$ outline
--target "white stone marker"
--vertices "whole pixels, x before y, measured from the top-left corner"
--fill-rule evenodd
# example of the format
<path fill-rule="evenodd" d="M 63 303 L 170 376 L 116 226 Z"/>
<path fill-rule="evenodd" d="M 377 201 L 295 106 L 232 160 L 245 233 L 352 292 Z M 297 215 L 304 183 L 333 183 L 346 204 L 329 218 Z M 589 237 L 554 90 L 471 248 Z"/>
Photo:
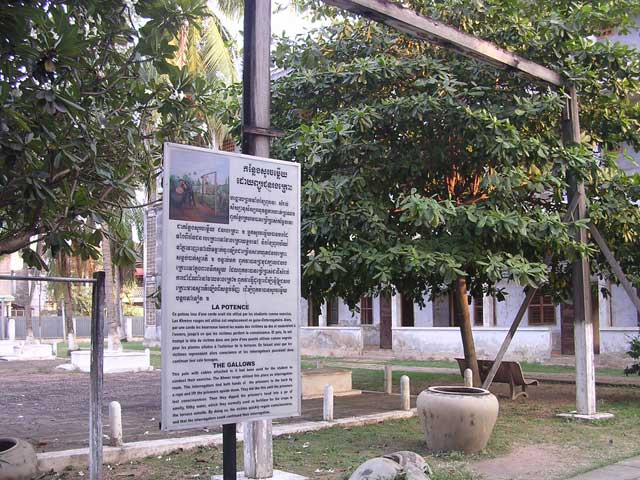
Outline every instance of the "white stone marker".
<path fill-rule="evenodd" d="M 122 422 L 121 415 L 121 405 L 116 401 L 112 401 L 109 405 L 109 421 L 111 437 L 112 446 L 119 447 L 123 445 Z"/>
<path fill-rule="evenodd" d="M 401 404 L 401 409 L 406 411 L 410 409 L 410 380 L 408 376 L 403 375 L 400 380 Z"/>
<path fill-rule="evenodd" d="M 464 370 L 464 385 L 467 387 L 473 387 L 473 373 L 471 369 L 468 368 Z"/>
<path fill-rule="evenodd" d="M 15 323 L 15 319 L 13 318 L 9 318 L 8 321 L 8 339 L 14 341 L 15 339 L 16 334 L 15 332 L 16 328 Z"/>
<path fill-rule="evenodd" d="M 392 378 L 392 366 L 390 365 L 385 365 L 384 370 L 384 385 L 385 393 L 390 394 L 392 394 L 393 381 Z"/>
<path fill-rule="evenodd" d="M 325 385 L 323 395 L 323 420 L 328 421 L 333 421 L 334 417 L 334 390 L 332 385 L 328 384 L 329 385 Z"/>
<path fill-rule="evenodd" d="M 132 342 L 133 340 L 133 319 L 130 317 L 125 317 L 125 335 L 127 342 Z"/>

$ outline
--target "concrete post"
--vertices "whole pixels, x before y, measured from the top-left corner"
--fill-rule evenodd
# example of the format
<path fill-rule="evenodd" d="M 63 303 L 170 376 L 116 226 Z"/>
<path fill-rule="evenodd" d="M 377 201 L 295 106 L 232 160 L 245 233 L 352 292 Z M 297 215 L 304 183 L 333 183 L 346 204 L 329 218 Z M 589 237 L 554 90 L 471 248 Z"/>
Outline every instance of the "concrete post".
<path fill-rule="evenodd" d="M 410 410 L 410 381 L 409 376 L 403 375 L 400 380 L 401 405 L 401 410 Z"/>
<path fill-rule="evenodd" d="M 6 339 L 5 326 L 5 304 L 3 300 L 1 303 L 0 301 L 0 339 L 2 340 Z"/>
<path fill-rule="evenodd" d="M 13 318 L 9 318 L 8 321 L 8 329 L 7 327 L 8 333 L 8 339 L 11 340 L 15 340 L 16 333 L 15 332 L 15 319 Z"/>
<path fill-rule="evenodd" d="M 392 375 L 392 366 L 390 365 L 385 365 L 384 370 L 384 389 L 385 393 L 390 394 L 392 393 L 393 384 Z"/>
<path fill-rule="evenodd" d="M 133 319 L 130 317 L 125 317 L 125 331 L 126 341 L 129 342 L 133 341 Z"/>
<path fill-rule="evenodd" d="M 246 422 L 244 426 L 244 467 L 245 477 L 251 479 L 263 479 L 273 477 L 272 433 L 272 421 L 259 420 L 261 421 Z"/>
<path fill-rule="evenodd" d="M 122 423 L 121 414 L 121 405 L 116 401 L 112 401 L 109 405 L 109 421 L 111 438 L 112 446 L 119 447 L 123 445 Z"/>
<path fill-rule="evenodd" d="M 467 387 L 473 387 L 473 375 L 472 370 L 468 368 L 464 370 L 464 385 Z"/>
<path fill-rule="evenodd" d="M 323 419 L 326 421 L 333 421 L 334 417 L 334 393 L 333 386 L 328 384 L 329 385 L 325 385 L 323 393 Z"/>
<path fill-rule="evenodd" d="M 326 327 L 327 325 L 327 302 L 323 302 L 320 308 L 320 314 L 318 318 L 318 326 L 321 327 Z"/>
<path fill-rule="evenodd" d="M 391 318 L 392 328 L 401 326 L 401 321 L 400 316 L 401 308 L 399 308 L 400 296 L 395 294 L 391 295 Z"/>

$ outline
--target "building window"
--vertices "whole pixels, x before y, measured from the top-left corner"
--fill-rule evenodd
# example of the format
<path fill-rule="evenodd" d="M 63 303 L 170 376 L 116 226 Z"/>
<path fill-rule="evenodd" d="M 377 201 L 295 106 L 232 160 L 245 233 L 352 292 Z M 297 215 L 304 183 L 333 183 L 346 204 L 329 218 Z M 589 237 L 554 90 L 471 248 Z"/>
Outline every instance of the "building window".
<path fill-rule="evenodd" d="M 484 297 L 481 295 L 473 297 L 473 313 L 474 325 L 479 326 L 483 326 L 484 322 L 483 315 L 484 315 L 483 306 Z"/>
<path fill-rule="evenodd" d="M 529 325 L 556 324 L 555 311 L 555 306 L 550 295 L 545 295 L 538 292 L 534 295 L 528 309 L 528 321 Z"/>
<path fill-rule="evenodd" d="M 307 322 L 308 326 L 319 326 L 318 317 L 319 316 L 318 303 L 312 299 L 308 299 L 308 313 Z"/>
<path fill-rule="evenodd" d="M 401 326 L 406 327 L 412 327 L 415 325 L 414 316 L 414 305 L 413 300 L 409 297 L 404 296 L 406 295 L 401 295 Z"/>
<path fill-rule="evenodd" d="M 333 297 L 328 299 L 327 300 L 327 326 L 338 325 L 339 323 L 339 319 L 338 298 Z"/>
<path fill-rule="evenodd" d="M 363 296 L 360 300 L 360 316 L 362 325 L 373 325 L 373 317 L 372 298 L 367 296 Z"/>

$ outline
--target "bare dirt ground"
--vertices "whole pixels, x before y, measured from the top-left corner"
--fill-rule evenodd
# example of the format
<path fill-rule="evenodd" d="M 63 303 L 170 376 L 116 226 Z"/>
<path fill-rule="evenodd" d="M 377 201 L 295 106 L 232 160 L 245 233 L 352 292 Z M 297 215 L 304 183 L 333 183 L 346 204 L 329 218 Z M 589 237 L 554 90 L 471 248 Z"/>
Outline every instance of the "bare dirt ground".
<path fill-rule="evenodd" d="M 497 458 L 482 460 L 471 464 L 471 469 L 477 474 L 484 475 L 485 478 L 493 480 L 535 480 L 562 477 L 567 470 L 567 456 L 575 457 L 578 452 L 576 447 L 570 447 L 571 452 L 552 444 L 543 444 L 539 445 L 529 445 L 515 448 L 509 454 Z M 589 466 L 588 462 L 572 463 L 572 467 L 583 465 L 585 467 Z"/>
<path fill-rule="evenodd" d="M 37 451 L 54 451 L 88 446 L 89 374 L 55 370 L 55 366 L 64 362 L 60 360 L 32 362 L 0 362 L 0 436 L 13 436 L 25 439 L 32 443 Z M 108 404 L 115 400 L 121 402 L 123 421 L 123 434 L 125 442 L 197 435 L 218 430 L 189 430 L 168 433 L 159 430 L 161 402 L 160 381 L 160 371 L 129 374 L 109 374 L 104 376 L 103 431 L 108 435 Z M 398 409 L 399 397 L 373 393 L 340 398 L 336 401 L 334 415 L 338 418 L 394 410 Z M 302 416 L 274 421 L 274 424 L 322 420 L 322 399 L 304 400 Z"/>

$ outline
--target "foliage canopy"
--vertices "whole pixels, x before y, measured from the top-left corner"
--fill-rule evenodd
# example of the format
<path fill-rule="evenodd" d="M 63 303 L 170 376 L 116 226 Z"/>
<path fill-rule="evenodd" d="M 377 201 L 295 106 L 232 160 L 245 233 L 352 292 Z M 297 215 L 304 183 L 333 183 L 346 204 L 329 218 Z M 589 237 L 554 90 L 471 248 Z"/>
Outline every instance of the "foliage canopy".
<path fill-rule="evenodd" d="M 176 50 L 174 37 L 184 24 L 200 25 L 198 20 L 209 14 L 204 0 L 135 1 L 115 0 L 26 1 L 19 0 L 0 4 L 0 255 L 22 249 L 26 263 L 43 267 L 41 260 L 27 245 L 42 239 L 54 258 L 61 249 L 88 257 L 97 257 L 103 230 L 117 237 L 122 215 L 121 207 L 132 203 L 135 189 L 149 182 L 159 171 L 162 141 L 182 141 L 200 144 L 210 143 L 206 117 L 218 108 L 217 84 L 169 63 Z M 132 260 L 131 244 L 116 241 L 115 260 Z"/>
<path fill-rule="evenodd" d="M 566 208 L 567 173 L 572 173 L 586 182 L 589 198 L 589 215 L 609 239 L 628 272 L 638 278 L 640 213 L 633 202 L 640 198 L 639 179 L 625 176 L 617 167 L 618 146 L 640 147 L 640 107 L 632 100 L 640 95 L 640 54 L 636 50 L 608 41 L 596 42 L 593 35 L 613 26 L 625 30 L 640 10 L 634 1 L 571 2 L 567 1 L 444 0 L 407 2 L 419 11 L 563 73 L 576 84 L 580 94 L 583 144 L 566 148 L 561 141 L 561 114 L 566 94 L 426 43 L 415 41 L 378 24 L 355 18 L 338 19 L 305 38 L 281 41 L 276 50 L 276 64 L 289 72 L 273 85 L 273 123 L 288 134 L 274 145 L 275 158 L 294 158 L 303 164 L 303 255 L 305 296 L 341 296 L 353 305 L 364 295 L 392 286 L 419 301 L 426 290 L 436 294 L 450 289 L 457 277 L 464 276 L 472 293 L 496 293 L 496 283 L 507 278 L 528 286 L 550 281 L 558 297 L 568 294 L 568 260 L 589 254 L 599 274 L 609 274 L 596 248 L 584 248 L 573 241 L 570 226 L 560 221 Z M 334 10 L 322 6 L 317 15 L 336 15 Z M 542 259 L 551 252 L 553 265 L 548 270 Z"/>

